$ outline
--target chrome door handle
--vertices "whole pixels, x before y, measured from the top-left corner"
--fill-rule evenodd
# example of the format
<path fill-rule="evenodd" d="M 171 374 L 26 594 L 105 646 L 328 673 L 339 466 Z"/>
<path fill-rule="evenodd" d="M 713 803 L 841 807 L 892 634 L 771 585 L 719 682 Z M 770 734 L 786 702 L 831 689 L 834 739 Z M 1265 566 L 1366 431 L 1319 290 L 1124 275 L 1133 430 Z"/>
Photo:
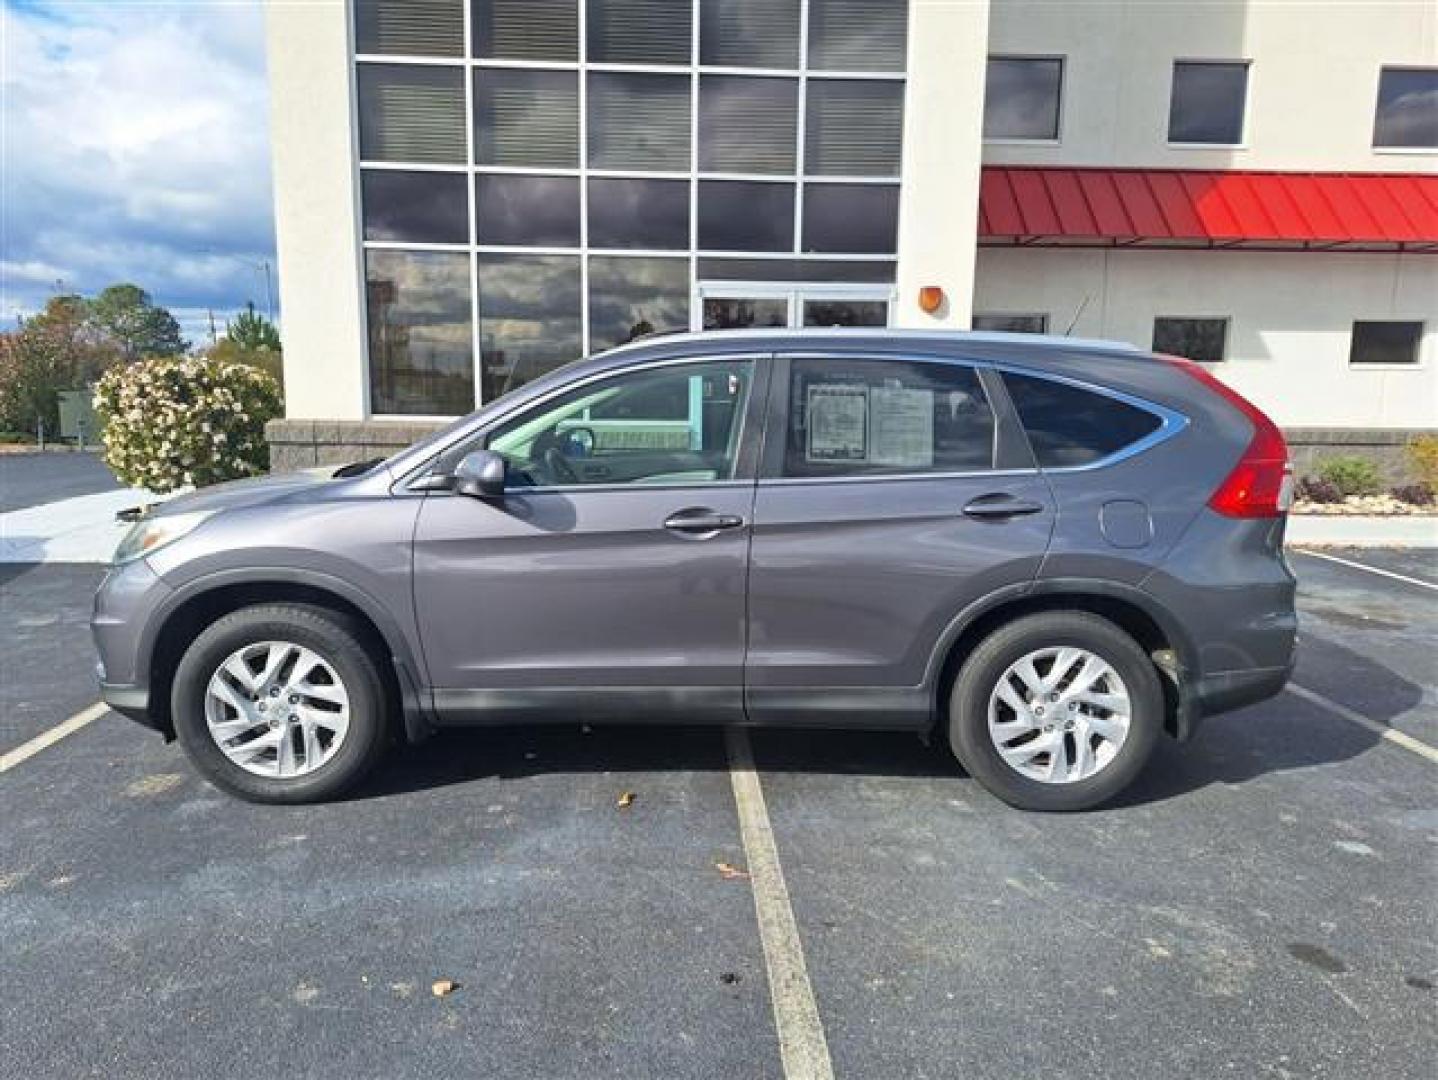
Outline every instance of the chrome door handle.
<path fill-rule="evenodd" d="M 737 515 L 716 513 L 707 509 L 697 508 L 677 511 L 665 519 L 663 525 L 668 530 L 689 535 L 711 533 L 741 527 L 744 523 L 743 518 Z"/>
<path fill-rule="evenodd" d="M 1007 493 L 998 492 L 982 495 L 972 500 L 963 507 L 963 514 L 976 520 L 996 521 L 1043 512 L 1044 508 L 1043 504 L 1030 500 L 1021 499 Z"/>

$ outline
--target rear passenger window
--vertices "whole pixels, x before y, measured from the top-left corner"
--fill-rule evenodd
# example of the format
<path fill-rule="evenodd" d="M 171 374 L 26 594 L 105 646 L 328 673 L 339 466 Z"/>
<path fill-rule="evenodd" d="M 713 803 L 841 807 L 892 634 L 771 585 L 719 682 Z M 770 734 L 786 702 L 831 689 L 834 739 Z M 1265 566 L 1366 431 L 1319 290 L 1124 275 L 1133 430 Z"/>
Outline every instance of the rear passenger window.
<path fill-rule="evenodd" d="M 899 360 L 796 359 L 791 362 L 788 430 L 783 475 L 802 478 L 986 470 L 993 466 L 996 421 L 974 369 L 960 365 Z"/>
<path fill-rule="evenodd" d="M 1057 467 L 1084 465 L 1110 456 L 1155 431 L 1163 421 L 1153 413 L 1107 396 L 1054 380 L 1017 375 L 1005 372 L 1003 378 L 1041 467 Z"/>

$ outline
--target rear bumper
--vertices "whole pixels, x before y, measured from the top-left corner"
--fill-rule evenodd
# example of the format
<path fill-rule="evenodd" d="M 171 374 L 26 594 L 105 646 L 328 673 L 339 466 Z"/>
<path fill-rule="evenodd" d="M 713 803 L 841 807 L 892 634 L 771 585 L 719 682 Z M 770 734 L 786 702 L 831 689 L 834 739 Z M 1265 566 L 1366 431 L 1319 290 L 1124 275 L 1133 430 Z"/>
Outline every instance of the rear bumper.
<path fill-rule="evenodd" d="M 1185 688 L 1179 710 L 1176 735 L 1181 742 L 1192 738 L 1205 718 L 1261 702 L 1279 694 L 1290 679 L 1294 665 L 1290 663 L 1282 666 L 1213 673 L 1196 679 Z"/>

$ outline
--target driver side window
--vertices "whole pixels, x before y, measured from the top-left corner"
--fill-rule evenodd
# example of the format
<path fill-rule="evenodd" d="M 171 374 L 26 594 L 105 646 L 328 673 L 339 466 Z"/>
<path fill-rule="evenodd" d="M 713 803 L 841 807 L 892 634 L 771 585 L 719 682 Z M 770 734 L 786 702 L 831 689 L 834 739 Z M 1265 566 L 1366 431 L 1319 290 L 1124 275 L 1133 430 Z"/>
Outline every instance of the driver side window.
<path fill-rule="evenodd" d="M 672 364 L 623 373 L 573 389 L 505 423 L 489 434 L 485 444 L 506 459 L 511 487 L 535 488 L 604 484 L 689 484 L 726 481 L 734 478 L 753 375 L 752 361 L 728 361 Z"/>

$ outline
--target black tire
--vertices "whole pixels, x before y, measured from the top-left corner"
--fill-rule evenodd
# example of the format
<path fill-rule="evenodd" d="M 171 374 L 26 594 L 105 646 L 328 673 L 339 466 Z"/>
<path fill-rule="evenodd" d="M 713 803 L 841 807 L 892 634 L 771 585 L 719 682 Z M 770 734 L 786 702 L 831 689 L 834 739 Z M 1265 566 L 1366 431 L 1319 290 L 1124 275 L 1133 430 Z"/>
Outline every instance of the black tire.
<path fill-rule="evenodd" d="M 324 608 L 295 604 L 262 604 L 237 610 L 217 620 L 195 638 L 178 665 L 172 688 L 172 715 L 176 736 L 192 762 L 216 786 L 247 801 L 295 804 L 330 800 L 358 783 L 382 757 L 389 742 L 388 695 L 377 663 L 365 645 L 361 629 L 347 616 Z M 311 773 L 287 779 L 257 775 L 232 762 L 211 737 L 205 718 L 205 697 L 210 678 L 227 657 L 246 645 L 271 640 L 290 641 L 312 650 L 333 667 L 349 696 L 350 722 L 338 751 Z"/>
<path fill-rule="evenodd" d="M 1108 801 L 1131 783 L 1150 757 L 1163 726 L 1164 698 L 1155 667 L 1138 643 L 1118 626 L 1099 616 L 1079 611 L 1051 611 L 1021 617 L 991 633 L 965 658 L 949 697 L 949 739 L 952 750 L 968 773 L 998 798 L 1019 809 L 1058 812 L 1089 809 Z M 1110 663 L 1128 690 L 1131 713 L 1129 730 L 1115 757 L 1104 767 L 1086 779 L 1061 784 L 1047 783 L 1023 775 L 1003 760 L 988 732 L 988 703 L 996 685 L 1010 666 L 1031 652 L 1054 646 L 1078 646 Z"/>

